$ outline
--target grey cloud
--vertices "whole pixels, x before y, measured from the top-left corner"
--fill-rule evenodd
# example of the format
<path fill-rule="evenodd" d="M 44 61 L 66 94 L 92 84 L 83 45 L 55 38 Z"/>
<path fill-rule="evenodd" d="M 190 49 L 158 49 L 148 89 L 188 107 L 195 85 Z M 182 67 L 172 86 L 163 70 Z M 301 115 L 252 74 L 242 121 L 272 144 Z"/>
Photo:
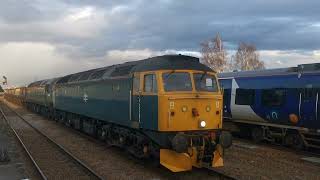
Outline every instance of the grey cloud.
<path fill-rule="evenodd" d="M 2 2 L 1 0 L 0 13 L 0 18 L 7 22 L 17 23 L 21 22 L 26 21 L 37 19 L 40 17 L 41 13 L 41 12 L 30 4 L 27 0 L 3 0 Z"/>
<path fill-rule="evenodd" d="M 5 23 L 12 24 L 16 24 L 21 23 L 23 24 L 33 22 L 54 20 L 54 19 L 63 15 L 65 9 L 68 6 L 62 3 L 59 3 L 59 1 L 41 1 L 19 0 L 1 0 L 0 5 L 0 20 L 4 21 Z"/>
<path fill-rule="evenodd" d="M 46 42 L 57 45 L 57 51 L 76 57 L 102 57 L 109 50 L 143 49 L 147 48 L 158 51 L 169 49 L 198 50 L 200 41 L 213 37 L 219 31 L 228 48 L 234 49 L 240 41 L 255 43 L 260 50 L 308 50 L 319 49 L 320 43 L 320 27 L 311 26 L 315 23 L 319 23 L 320 15 L 318 11 L 320 1 L 314 0 L 305 1 L 295 0 L 274 0 L 264 1 L 260 0 L 242 1 L 237 0 L 221 1 L 195 1 L 191 0 L 179 1 L 172 0 L 150 1 L 143 0 L 131 1 L 124 0 L 118 1 L 107 1 L 103 0 L 93 1 L 88 0 L 40 1 L 12 1 L 6 0 L 0 2 L 0 41 L 4 42 L 15 41 L 25 41 Z M 80 8 L 85 6 L 96 7 L 95 11 L 103 12 L 101 23 L 105 22 L 107 27 L 101 27 L 98 32 L 93 31 L 91 36 L 73 36 L 71 32 L 66 32 L 59 29 L 72 28 L 72 26 L 64 26 L 59 21 L 73 8 Z M 52 26 L 56 21 L 59 28 L 52 28 Z M 93 24 L 94 28 L 100 24 Z M 1 18 L 5 23 L 1 24 Z"/>

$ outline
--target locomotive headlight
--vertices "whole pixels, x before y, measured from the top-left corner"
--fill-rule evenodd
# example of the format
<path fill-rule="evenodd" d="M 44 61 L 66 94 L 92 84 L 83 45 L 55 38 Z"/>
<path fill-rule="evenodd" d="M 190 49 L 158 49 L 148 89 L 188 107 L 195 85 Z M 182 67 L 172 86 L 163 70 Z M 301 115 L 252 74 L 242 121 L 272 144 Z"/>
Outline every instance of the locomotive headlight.
<path fill-rule="evenodd" d="M 206 127 L 206 122 L 204 120 L 200 120 L 200 127 L 202 128 Z"/>
<path fill-rule="evenodd" d="M 187 107 L 185 106 L 182 107 L 182 112 L 186 112 L 187 111 Z"/>
<path fill-rule="evenodd" d="M 209 106 L 210 105 L 206 106 L 206 111 L 209 112 L 211 111 L 211 107 Z"/>

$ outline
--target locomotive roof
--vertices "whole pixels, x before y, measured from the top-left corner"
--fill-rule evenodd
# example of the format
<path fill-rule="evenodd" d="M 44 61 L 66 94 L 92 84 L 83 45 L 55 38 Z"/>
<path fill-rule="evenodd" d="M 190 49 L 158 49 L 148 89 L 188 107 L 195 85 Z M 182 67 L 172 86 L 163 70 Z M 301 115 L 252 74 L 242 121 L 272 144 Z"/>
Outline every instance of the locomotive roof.
<path fill-rule="evenodd" d="M 133 61 L 115 65 L 94 69 L 89 70 L 77 73 L 67 75 L 54 80 L 44 80 L 35 82 L 30 84 L 29 87 L 42 85 L 47 83 L 49 84 L 54 83 L 59 84 L 77 82 L 82 81 L 103 79 L 114 78 L 122 76 L 128 76 L 132 73 L 137 72 L 147 71 L 162 70 L 177 70 L 181 69 L 196 70 L 211 72 L 213 72 L 213 70 L 203 64 L 200 63 L 199 58 L 194 57 L 190 56 L 180 55 L 165 55 L 161 56 L 157 56 L 137 61 Z"/>
<path fill-rule="evenodd" d="M 101 68 L 94 69 L 65 76 L 58 80 L 57 84 L 65 83 L 69 83 L 87 80 L 92 80 L 113 78 L 123 76 L 129 76 L 131 73 L 136 72 L 148 71 L 159 70 L 184 69 L 190 69 L 197 70 L 208 71 L 212 72 L 213 70 L 206 66 L 200 63 L 198 58 L 189 56 L 179 55 L 165 55 L 163 56 L 159 56 L 137 61 L 126 62 L 126 63 L 109 66 Z"/>
<path fill-rule="evenodd" d="M 60 78 L 54 78 L 50 79 L 47 79 L 33 82 L 26 87 L 32 87 L 41 86 L 50 85 L 50 84 L 55 82 Z"/>
<path fill-rule="evenodd" d="M 45 80 L 39 80 L 41 81 L 36 81 L 31 83 L 31 84 L 28 85 L 28 87 L 31 87 L 40 86 L 42 82 L 47 81 Z"/>
<path fill-rule="evenodd" d="M 190 56 L 178 55 L 163 55 L 165 56 L 160 56 L 149 58 L 144 60 L 138 61 L 134 68 L 133 67 L 132 72 L 148 71 L 159 70 L 184 69 L 188 69 L 206 71 L 213 72 L 213 70 L 206 66 L 200 63 L 199 58 L 194 57 Z"/>
<path fill-rule="evenodd" d="M 286 75 L 295 74 L 302 73 L 300 74 L 307 73 L 311 73 L 320 72 L 320 63 L 316 63 L 312 64 L 302 64 L 295 67 L 284 68 L 270 69 L 263 70 L 249 71 L 231 72 L 221 73 L 217 76 L 222 79 L 227 78 L 249 77 L 267 76 Z"/>

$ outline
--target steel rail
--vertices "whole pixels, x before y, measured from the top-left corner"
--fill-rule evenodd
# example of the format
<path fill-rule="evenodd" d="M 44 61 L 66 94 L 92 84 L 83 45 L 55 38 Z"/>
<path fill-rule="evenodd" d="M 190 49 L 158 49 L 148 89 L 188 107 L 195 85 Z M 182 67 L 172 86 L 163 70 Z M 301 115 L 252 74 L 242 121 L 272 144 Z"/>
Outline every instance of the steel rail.
<path fill-rule="evenodd" d="M 41 169 L 34 159 L 30 152 L 28 150 L 20 137 L 13 127 L 12 127 L 7 118 L 7 117 L 3 111 L 2 107 L 0 105 L 0 111 L 4 119 L 12 131 L 14 132 L 15 136 L 18 140 L 22 146 L 24 150 L 25 151 L 32 162 L 33 164 L 36 168 L 38 172 L 43 180 L 47 180 L 47 177 L 46 177 Z"/>
<path fill-rule="evenodd" d="M 94 176 L 98 179 L 102 180 L 103 178 L 97 173 L 92 169 L 84 163 L 78 158 L 76 157 L 70 152 L 62 146 L 49 137 L 41 131 L 35 127 L 23 117 L 17 112 L 7 105 L 6 105 L 10 111 L 11 110 L 14 113 L 22 120 L 27 124 L 33 129 L 37 132 L 43 136 L 53 144 L 59 148 L 59 149 L 70 157 L 84 168 Z"/>

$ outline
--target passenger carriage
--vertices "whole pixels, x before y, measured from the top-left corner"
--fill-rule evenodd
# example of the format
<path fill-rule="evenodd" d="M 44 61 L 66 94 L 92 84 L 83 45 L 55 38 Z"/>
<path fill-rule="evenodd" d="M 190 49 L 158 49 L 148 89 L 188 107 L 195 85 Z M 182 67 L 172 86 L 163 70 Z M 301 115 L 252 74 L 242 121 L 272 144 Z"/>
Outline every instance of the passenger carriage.
<path fill-rule="evenodd" d="M 285 144 L 300 149 L 304 146 L 309 147 L 320 147 L 320 112 L 319 110 L 320 64 L 306 64 L 295 67 L 257 71 L 237 72 L 219 74 L 219 80 L 220 84 L 224 90 L 224 118 L 225 122 L 232 122 L 236 125 L 236 129 L 244 133 L 248 133 L 256 141 L 266 140 L 273 141 L 279 140 Z"/>

